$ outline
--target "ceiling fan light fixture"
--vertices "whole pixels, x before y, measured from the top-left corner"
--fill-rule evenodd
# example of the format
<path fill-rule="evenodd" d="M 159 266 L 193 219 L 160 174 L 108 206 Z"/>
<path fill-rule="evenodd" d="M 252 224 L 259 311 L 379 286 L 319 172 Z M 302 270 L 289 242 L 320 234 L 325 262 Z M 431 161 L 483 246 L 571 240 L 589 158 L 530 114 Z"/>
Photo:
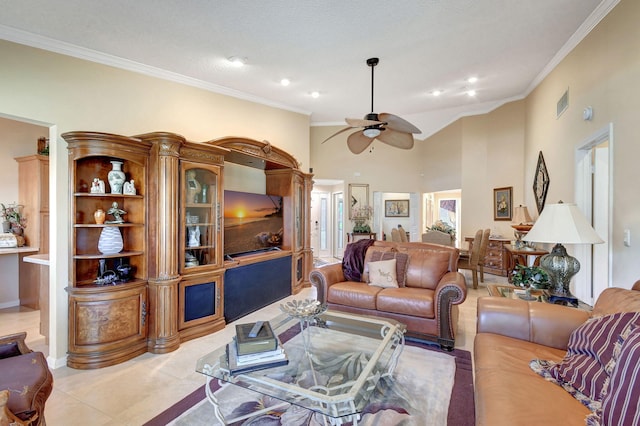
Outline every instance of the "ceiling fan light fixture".
<path fill-rule="evenodd" d="M 376 128 L 366 128 L 363 130 L 363 134 L 367 137 L 370 138 L 374 138 L 380 135 L 381 132 L 380 129 Z"/>
<path fill-rule="evenodd" d="M 232 56 L 228 58 L 229 63 L 235 67 L 241 67 L 245 65 L 247 61 L 247 57 L 236 56 Z"/>

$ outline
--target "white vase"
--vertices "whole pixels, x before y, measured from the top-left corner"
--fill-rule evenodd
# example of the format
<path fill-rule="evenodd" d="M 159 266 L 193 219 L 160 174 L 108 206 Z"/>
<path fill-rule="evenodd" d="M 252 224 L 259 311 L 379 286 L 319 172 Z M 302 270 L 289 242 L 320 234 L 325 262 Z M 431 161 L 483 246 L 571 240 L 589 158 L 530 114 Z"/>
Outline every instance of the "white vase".
<path fill-rule="evenodd" d="M 120 252 L 123 248 L 123 240 L 122 236 L 118 227 L 113 227 L 109 226 L 102 229 L 98 243 L 98 250 L 103 254 L 115 254 Z"/>
<path fill-rule="evenodd" d="M 123 185 L 125 181 L 125 174 L 122 170 L 123 161 L 111 161 L 112 166 L 112 170 L 108 174 L 108 181 L 110 186 L 110 190 L 112 194 L 123 194 Z"/>

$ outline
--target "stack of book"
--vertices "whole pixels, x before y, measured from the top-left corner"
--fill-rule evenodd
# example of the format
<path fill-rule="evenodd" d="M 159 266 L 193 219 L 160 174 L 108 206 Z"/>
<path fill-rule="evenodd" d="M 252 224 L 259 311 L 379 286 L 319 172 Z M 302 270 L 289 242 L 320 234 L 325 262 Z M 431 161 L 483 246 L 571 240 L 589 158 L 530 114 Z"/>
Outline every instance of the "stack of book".
<path fill-rule="evenodd" d="M 274 334 L 268 321 L 264 321 L 256 326 L 256 323 L 236 324 L 236 335 L 231 343 L 227 344 L 226 353 L 229 372 L 233 374 L 243 373 L 261 369 L 276 367 L 288 364 L 288 359 L 282 345 Z"/>

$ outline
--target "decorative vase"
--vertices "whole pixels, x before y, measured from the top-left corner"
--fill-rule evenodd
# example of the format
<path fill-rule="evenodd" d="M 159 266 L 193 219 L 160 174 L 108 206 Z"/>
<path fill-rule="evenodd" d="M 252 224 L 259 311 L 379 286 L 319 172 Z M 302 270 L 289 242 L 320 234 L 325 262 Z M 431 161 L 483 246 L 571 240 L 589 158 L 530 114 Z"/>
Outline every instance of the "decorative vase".
<path fill-rule="evenodd" d="M 112 170 L 108 174 L 108 181 L 110 186 L 110 190 L 112 194 L 123 194 L 123 185 L 125 181 L 125 174 L 122 170 L 123 161 L 111 161 L 112 166 Z"/>
<path fill-rule="evenodd" d="M 103 254 L 115 254 L 120 252 L 123 248 L 123 240 L 119 228 L 110 226 L 108 226 L 102 229 L 98 243 L 98 250 Z"/>
<path fill-rule="evenodd" d="M 104 211 L 105 210 L 103 210 L 99 208 L 94 213 L 94 217 L 96 224 L 104 224 L 106 215 Z"/>
<path fill-rule="evenodd" d="M 2 222 L 2 232 L 5 233 L 9 233 L 11 229 L 11 223 L 7 221 L 3 221 L 5 222 Z"/>

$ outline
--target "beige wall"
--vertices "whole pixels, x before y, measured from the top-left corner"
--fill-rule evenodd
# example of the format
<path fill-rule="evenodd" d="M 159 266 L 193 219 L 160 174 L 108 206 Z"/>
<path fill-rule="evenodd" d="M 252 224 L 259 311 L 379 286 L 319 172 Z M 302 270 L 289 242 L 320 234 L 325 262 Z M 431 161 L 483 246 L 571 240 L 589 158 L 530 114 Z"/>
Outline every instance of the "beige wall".
<path fill-rule="evenodd" d="M 226 136 L 241 136 L 268 141 L 296 157 L 305 172 L 309 166 L 309 116 L 265 106 L 214 93 L 200 89 L 0 40 L 0 114 L 23 118 L 52 125 L 51 162 L 52 179 L 50 188 L 52 216 L 51 234 L 53 247 L 51 251 L 52 301 L 51 311 L 53 328 L 51 333 L 50 360 L 58 363 L 63 362 L 67 346 L 67 297 L 64 289 L 68 281 L 68 172 L 66 144 L 59 134 L 75 130 L 88 130 L 130 135 L 154 131 L 168 131 L 180 134 L 193 141 L 204 141 Z"/>
<path fill-rule="evenodd" d="M 574 174 L 575 151 L 587 141 L 590 136 L 612 123 L 613 127 L 613 141 L 612 146 L 613 166 L 610 171 L 613 179 L 611 244 L 612 248 L 612 285 L 629 288 L 640 276 L 640 202 L 637 173 L 640 154 L 639 130 L 640 104 L 640 54 L 640 28 L 637 24 L 640 18 L 640 2 L 633 0 L 622 0 L 609 14 L 526 99 L 526 146 L 525 161 L 527 182 L 532 182 L 538 153 L 542 150 L 550 176 L 550 184 L 547 202 L 575 201 Z M 569 91 L 569 106 L 559 119 L 555 119 L 556 103 L 567 87 Z M 593 106 L 594 116 L 592 121 L 582 120 L 582 110 L 588 106 Z M 631 229 L 631 248 L 623 245 L 623 229 Z M 527 203 L 533 205 L 533 194 L 528 194 Z"/>

